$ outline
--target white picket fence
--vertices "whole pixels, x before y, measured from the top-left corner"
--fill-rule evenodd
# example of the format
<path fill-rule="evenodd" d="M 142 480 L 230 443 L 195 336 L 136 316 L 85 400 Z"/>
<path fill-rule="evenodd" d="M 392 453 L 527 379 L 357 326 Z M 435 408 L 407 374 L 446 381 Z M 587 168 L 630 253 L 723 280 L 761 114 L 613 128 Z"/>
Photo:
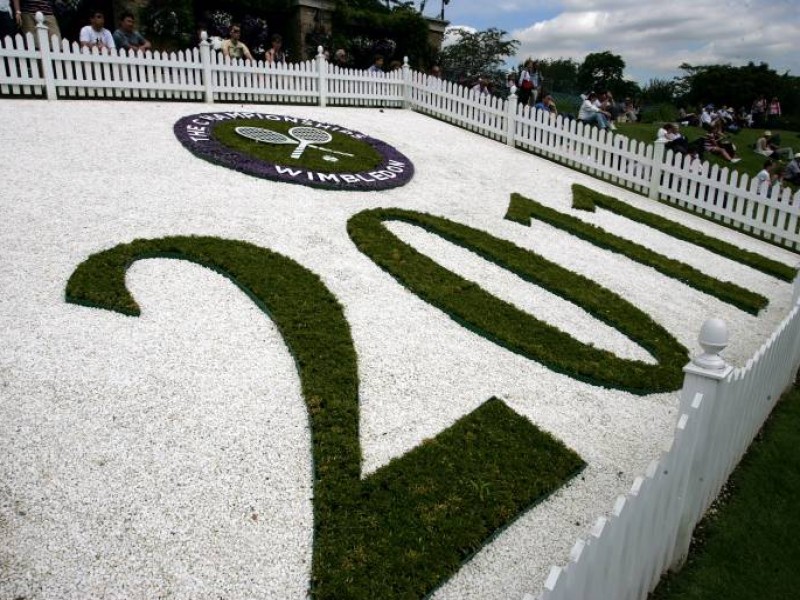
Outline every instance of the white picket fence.
<path fill-rule="evenodd" d="M 718 494 L 784 391 L 792 384 L 800 361 L 800 280 L 795 280 L 795 303 L 792 310 L 767 341 L 744 367 L 733 369 L 718 356 L 725 343 L 713 344 L 709 337 L 728 338 L 723 324 L 715 319 L 705 324 L 699 338 L 706 351 L 685 368 L 686 375 L 680 398 L 680 413 L 670 448 L 650 464 L 643 477 L 638 477 L 627 494 L 618 498 L 609 516 L 599 518 L 587 539 L 579 539 L 572 549 L 569 564 L 551 568 L 539 600 L 643 600 L 655 587 L 664 571 L 682 566 L 687 555 L 693 530 Z M 524 600 L 534 600 L 530 594 Z"/>
<path fill-rule="evenodd" d="M 47 38 L 47 30 L 40 21 L 36 36 L 7 38 L 0 43 L 0 96 L 39 96 L 54 100 L 60 98 L 108 98 L 227 102 L 401 107 L 410 108 L 567 165 L 660 200 L 666 201 L 791 249 L 800 249 L 800 192 L 792 196 L 789 190 L 756 193 L 755 184 L 735 171 L 704 164 L 691 164 L 666 152 L 661 144 L 646 144 L 572 120 L 519 106 L 513 96 L 506 100 L 474 93 L 468 88 L 411 71 L 406 60 L 403 68 L 383 75 L 359 70 L 341 69 L 328 63 L 320 51 L 316 59 L 300 63 L 271 66 L 258 62 L 222 59 L 204 38 L 199 48 L 171 53 L 149 52 L 141 53 L 82 51 L 77 43 Z"/>

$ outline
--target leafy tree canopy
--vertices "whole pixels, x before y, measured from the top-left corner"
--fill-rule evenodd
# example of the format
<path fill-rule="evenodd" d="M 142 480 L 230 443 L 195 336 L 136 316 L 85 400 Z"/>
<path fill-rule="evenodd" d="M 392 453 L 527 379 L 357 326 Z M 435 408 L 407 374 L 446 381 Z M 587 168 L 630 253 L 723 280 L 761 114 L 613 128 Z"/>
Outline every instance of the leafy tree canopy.
<path fill-rule="evenodd" d="M 388 63 L 394 60 L 402 61 L 403 57 L 408 56 L 412 67 L 423 69 L 430 65 L 433 59 L 433 53 L 428 40 L 428 23 L 421 14 L 414 9 L 413 3 L 403 2 L 392 2 L 387 3 L 376 0 L 339 0 L 333 16 L 333 47 L 346 49 L 353 60 L 355 67 L 365 68 L 370 65 L 375 54 L 382 54 Z"/>
<path fill-rule="evenodd" d="M 572 59 L 560 59 L 543 59 L 539 60 L 539 68 L 544 80 L 544 85 L 547 90 L 555 92 L 570 94 L 576 94 L 580 92 L 581 88 L 578 84 L 578 72 L 579 64 Z"/>
<path fill-rule="evenodd" d="M 591 53 L 586 56 L 577 73 L 578 84 L 582 91 L 611 91 L 614 96 L 618 98 L 637 95 L 640 91 L 639 86 L 635 82 L 624 79 L 623 75 L 626 64 L 622 57 L 607 51 L 596 53 Z"/>
<path fill-rule="evenodd" d="M 505 39 L 507 32 L 495 28 L 491 28 L 483 31 L 471 32 L 463 30 L 458 32 L 458 40 L 444 48 L 440 55 L 440 63 L 447 78 L 466 85 L 471 85 L 477 78 L 482 76 L 487 79 L 497 88 L 503 85 L 505 78 L 503 66 L 505 59 L 514 55 L 519 46 L 520 42 L 513 39 Z"/>
<path fill-rule="evenodd" d="M 642 90 L 641 97 L 641 101 L 646 104 L 654 104 L 673 103 L 676 95 L 676 84 L 673 80 L 659 79 L 656 78 L 649 81 Z"/>
<path fill-rule="evenodd" d="M 683 96 L 682 100 L 692 105 L 709 103 L 732 105 L 736 108 L 743 106 L 749 108 L 755 99 L 763 95 L 769 98 L 775 96 L 780 99 L 785 111 L 790 108 L 800 106 L 800 78 L 791 76 L 787 73 L 780 75 L 766 63 L 755 64 L 751 62 L 744 66 L 734 67 L 730 65 L 708 65 L 694 66 L 684 63 L 679 67 L 686 74 L 676 79 L 676 83 Z"/>

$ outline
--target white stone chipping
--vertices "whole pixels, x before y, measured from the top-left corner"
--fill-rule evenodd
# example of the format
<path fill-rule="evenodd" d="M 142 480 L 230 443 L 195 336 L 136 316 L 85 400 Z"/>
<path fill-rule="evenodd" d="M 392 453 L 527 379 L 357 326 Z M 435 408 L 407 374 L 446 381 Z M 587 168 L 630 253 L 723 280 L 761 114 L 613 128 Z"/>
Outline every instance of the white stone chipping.
<path fill-rule="evenodd" d="M 576 182 L 794 266 L 794 254 L 411 111 L 259 106 L 250 109 L 311 118 L 356 129 L 393 145 L 415 162 L 416 176 L 407 186 L 383 192 L 331 192 L 259 179 L 207 163 L 191 155 L 172 134 L 173 123 L 188 114 L 242 109 L 241 105 L 137 102 L 3 100 L 0 226 L 0 598 L 212 599 L 303 598 L 307 595 L 313 539 L 310 431 L 295 365 L 273 323 L 227 279 L 194 264 L 165 259 L 139 261 L 128 271 L 127 284 L 143 311 L 139 319 L 65 303 L 66 279 L 88 255 L 134 239 L 193 234 L 248 241 L 289 257 L 318 274 L 345 307 L 359 359 L 361 439 L 365 475 L 437 434 L 494 395 L 562 441 L 589 463 L 584 472 L 497 537 L 436 592 L 435 599 L 516 599 L 539 593 L 551 565 L 566 562 L 570 549 L 669 441 L 676 416 L 676 393 L 640 397 L 575 381 L 510 352 L 470 332 L 404 288 L 358 251 L 345 230 L 348 218 L 367 208 L 393 207 L 426 212 L 477 228 L 536 252 L 611 289 L 653 317 L 695 354 L 701 324 L 711 316 L 726 320 L 732 342 L 723 355 L 732 365 L 743 365 L 789 311 L 791 285 L 602 210 L 573 215 L 768 297 L 771 305 L 756 318 L 645 267 L 541 223 L 526 227 L 503 219 L 512 191 L 566 212 L 571 210 L 571 184 Z M 653 361 L 640 347 L 578 308 L 415 226 L 393 223 L 391 230 L 443 265 L 579 339 L 627 357 Z"/>

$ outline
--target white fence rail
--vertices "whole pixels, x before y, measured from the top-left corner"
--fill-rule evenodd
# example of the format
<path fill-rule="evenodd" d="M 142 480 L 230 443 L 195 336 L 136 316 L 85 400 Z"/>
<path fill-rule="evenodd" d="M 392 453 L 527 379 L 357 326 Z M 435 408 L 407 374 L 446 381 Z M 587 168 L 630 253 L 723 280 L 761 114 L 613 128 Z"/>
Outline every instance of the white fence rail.
<path fill-rule="evenodd" d="M 797 302 L 798 279 L 795 283 L 795 304 L 791 312 L 744 368 L 732 369 L 717 355 L 727 341 L 727 333 L 722 322 L 713 319 L 704 325 L 699 338 L 706 351 L 685 368 L 686 376 L 681 394 L 681 411 L 670 448 L 649 465 L 645 475 L 636 479 L 630 491 L 617 499 L 610 516 L 598 519 L 588 539 L 576 541 L 567 566 L 552 568 L 539 600 L 588 600 L 593 599 L 642 600 L 656 587 L 662 573 L 683 563 L 688 552 L 692 531 L 716 497 L 782 394 L 791 384 L 800 363 L 800 306 Z"/>
<path fill-rule="evenodd" d="M 800 249 L 800 192 L 793 196 L 788 189 L 757 190 L 755 184 L 734 171 L 704 164 L 688 164 L 683 157 L 665 156 L 663 145 L 642 143 L 559 116 L 518 106 L 514 95 L 506 100 L 474 93 L 467 88 L 412 72 L 407 63 L 400 69 L 383 75 L 329 65 L 320 51 L 316 59 L 300 63 L 272 66 L 265 63 L 222 59 L 204 38 L 199 48 L 171 53 L 90 52 L 67 40 L 47 39 L 47 28 L 40 22 L 36 34 L 4 39 L 0 45 L 0 96 L 37 96 L 49 98 L 106 98 L 364 106 L 381 106 L 410 108 L 646 194 L 655 199 L 663 200 L 791 249 Z"/>

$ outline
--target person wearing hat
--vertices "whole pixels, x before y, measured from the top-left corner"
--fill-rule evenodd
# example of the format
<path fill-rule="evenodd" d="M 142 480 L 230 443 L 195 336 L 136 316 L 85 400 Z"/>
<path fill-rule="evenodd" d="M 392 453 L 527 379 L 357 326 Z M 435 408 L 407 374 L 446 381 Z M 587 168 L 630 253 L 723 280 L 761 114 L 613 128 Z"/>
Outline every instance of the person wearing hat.
<path fill-rule="evenodd" d="M 782 179 L 786 182 L 796 185 L 800 185 L 800 151 L 794 155 L 793 160 L 788 163 L 784 171 Z"/>
<path fill-rule="evenodd" d="M 757 139 L 755 147 L 755 152 L 763 156 L 773 159 L 777 159 L 778 157 L 776 152 L 777 148 L 771 143 L 772 131 L 764 131 L 763 135 Z"/>
<path fill-rule="evenodd" d="M 770 158 L 774 160 L 791 160 L 793 153 L 792 148 L 788 147 L 780 147 L 780 136 L 773 136 L 772 131 L 764 131 L 764 134 L 758 138 L 755 147 L 755 152 L 762 155 Z"/>

